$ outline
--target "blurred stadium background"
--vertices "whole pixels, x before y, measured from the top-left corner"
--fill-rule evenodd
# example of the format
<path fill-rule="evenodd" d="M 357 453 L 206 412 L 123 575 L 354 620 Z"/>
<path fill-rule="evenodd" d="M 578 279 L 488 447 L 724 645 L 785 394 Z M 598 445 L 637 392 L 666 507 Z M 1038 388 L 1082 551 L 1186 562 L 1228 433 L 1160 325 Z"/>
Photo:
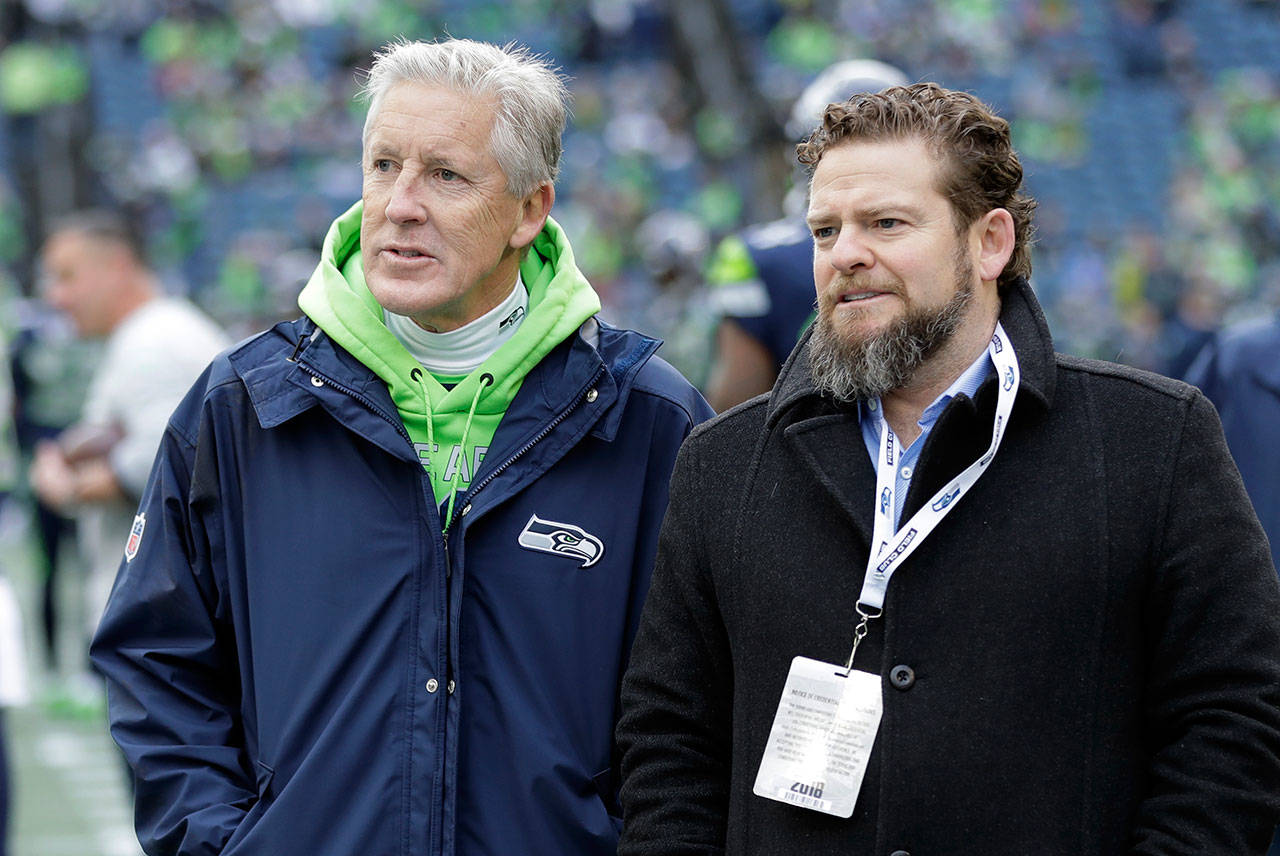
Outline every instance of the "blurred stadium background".
<path fill-rule="evenodd" d="M 187 293 L 239 336 L 296 313 L 295 296 L 311 270 L 328 221 L 358 197 L 361 105 L 352 100 L 373 48 L 394 37 L 433 38 L 442 34 L 524 44 L 552 56 L 571 77 L 575 102 L 556 210 L 611 318 L 667 338 L 663 353 L 697 383 L 705 382 L 714 316 L 700 274 L 710 247 L 736 227 L 777 216 L 792 170 L 784 126 L 792 101 L 818 70 L 841 58 L 872 57 L 898 65 L 912 78 L 973 91 L 1011 120 L 1031 191 L 1041 201 L 1034 281 L 1061 349 L 1180 375 L 1208 333 L 1229 320 L 1272 312 L 1280 302 L 1280 8 L 1274 0 L 520 0 L 502 3 L 443 0 L 2 0 L 0 17 L 0 331 L 11 341 L 38 311 L 35 255 L 51 219 L 85 204 L 124 206 L 145 229 L 157 265 L 170 289 Z M 74 633 L 55 663 L 41 661 L 33 611 L 27 612 L 37 688 L 30 705 L 7 714 L 15 792 L 13 850 L 19 856 L 134 854 L 119 764 L 105 740 L 100 708 L 47 690 L 81 660 Z M 41 571 L 31 554 L 20 491 L 0 518 L 0 569 L 16 581 L 34 611 Z M 82 390 L 80 356 L 42 394 L 73 415 Z"/>

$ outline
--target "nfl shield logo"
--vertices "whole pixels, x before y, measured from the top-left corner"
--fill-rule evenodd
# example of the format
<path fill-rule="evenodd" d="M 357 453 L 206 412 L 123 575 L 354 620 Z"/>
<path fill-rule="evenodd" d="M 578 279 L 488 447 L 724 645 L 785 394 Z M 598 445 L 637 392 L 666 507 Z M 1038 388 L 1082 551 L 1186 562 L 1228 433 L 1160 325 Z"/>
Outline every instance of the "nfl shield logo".
<path fill-rule="evenodd" d="M 125 548 L 125 557 L 126 561 L 131 561 L 136 555 L 142 538 L 145 525 L 145 513 L 139 513 L 135 518 Z"/>

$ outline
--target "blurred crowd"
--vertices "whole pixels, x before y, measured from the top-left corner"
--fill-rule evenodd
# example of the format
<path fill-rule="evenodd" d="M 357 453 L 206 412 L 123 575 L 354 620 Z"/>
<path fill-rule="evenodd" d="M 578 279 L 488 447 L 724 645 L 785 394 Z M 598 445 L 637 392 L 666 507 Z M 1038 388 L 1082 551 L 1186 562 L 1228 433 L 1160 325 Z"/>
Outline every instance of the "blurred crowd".
<path fill-rule="evenodd" d="M 10 296 L 34 296 L 33 253 L 48 219 L 73 207 L 106 203 L 125 207 L 148 232 L 155 262 L 173 288 L 186 291 L 237 334 L 294 311 L 293 301 L 329 220 L 357 197 L 360 106 L 353 98 L 373 48 L 390 38 L 450 35 L 525 43 L 552 56 L 572 76 L 575 105 L 556 214 L 574 236 L 580 264 L 603 295 L 609 315 L 668 337 L 668 355 L 696 381 L 704 380 L 711 314 L 700 285 L 707 252 L 722 235 L 775 214 L 793 176 L 783 119 L 803 85 L 829 62 L 848 57 L 882 58 L 917 78 L 975 91 L 1011 119 L 1041 211 L 1035 284 L 1053 317 L 1060 348 L 1177 373 L 1206 332 L 1231 315 L 1257 313 L 1275 301 L 1280 223 L 1280 22 L 1273 4 L 1228 0 L 996 1 L 988 0 L 710 0 L 687 4 L 634 0 L 407 3 L 403 0 L 218 0 L 29 0 L 6 5 L 0 25 L 0 141 L 7 167 L 0 189 L 0 262 L 8 263 Z"/>

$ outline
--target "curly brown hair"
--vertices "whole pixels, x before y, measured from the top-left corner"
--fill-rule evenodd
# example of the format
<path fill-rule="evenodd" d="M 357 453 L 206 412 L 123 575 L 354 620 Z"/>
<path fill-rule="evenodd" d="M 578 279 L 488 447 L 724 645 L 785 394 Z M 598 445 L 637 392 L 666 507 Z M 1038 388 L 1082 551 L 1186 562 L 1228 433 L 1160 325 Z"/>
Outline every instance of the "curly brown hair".
<path fill-rule="evenodd" d="M 811 174 L 827 150 L 848 140 L 921 139 L 941 162 L 939 191 L 950 200 L 958 233 L 995 208 L 1006 208 L 1014 219 L 1015 251 L 997 281 L 1002 292 L 1014 279 L 1031 277 L 1032 217 L 1037 201 L 1021 191 L 1023 169 L 1011 142 L 1009 124 L 975 96 L 927 82 L 889 88 L 879 93 L 856 94 L 847 101 L 828 105 L 821 125 L 796 147 L 797 158 Z"/>

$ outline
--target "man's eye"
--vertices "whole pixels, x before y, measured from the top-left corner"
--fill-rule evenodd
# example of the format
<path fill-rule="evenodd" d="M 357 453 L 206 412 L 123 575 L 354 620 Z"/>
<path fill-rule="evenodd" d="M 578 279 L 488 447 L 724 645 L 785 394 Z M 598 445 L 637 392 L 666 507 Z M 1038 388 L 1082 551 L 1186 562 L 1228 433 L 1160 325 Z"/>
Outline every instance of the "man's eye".
<path fill-rule="evenodd" d="M 378 159 L 373 162 L 374 170 L 385 173 L 391 171 L 393 164 L 389 159 Z"/>
<path fill-rule="evenodd" d="M 444 181 L 449 182 L 457 180 L 460 176 L 448 169 L 441 168 L 438 172 L 439 177 Z"/>
<path fill-rule="evenodd" d="M 813 237 L 816 239 L 824 239 L 832 236 L 835 232 L 835 227 L 825 226 L 823 227 L 819 227 L 813 230 Z"/>
<path fill-rule="evenodd" d="M 901 222 L 895 218 L 879 218 L 874 223 L 875 226 L 880 229 L 891 229 L 898 225 Z"/>

